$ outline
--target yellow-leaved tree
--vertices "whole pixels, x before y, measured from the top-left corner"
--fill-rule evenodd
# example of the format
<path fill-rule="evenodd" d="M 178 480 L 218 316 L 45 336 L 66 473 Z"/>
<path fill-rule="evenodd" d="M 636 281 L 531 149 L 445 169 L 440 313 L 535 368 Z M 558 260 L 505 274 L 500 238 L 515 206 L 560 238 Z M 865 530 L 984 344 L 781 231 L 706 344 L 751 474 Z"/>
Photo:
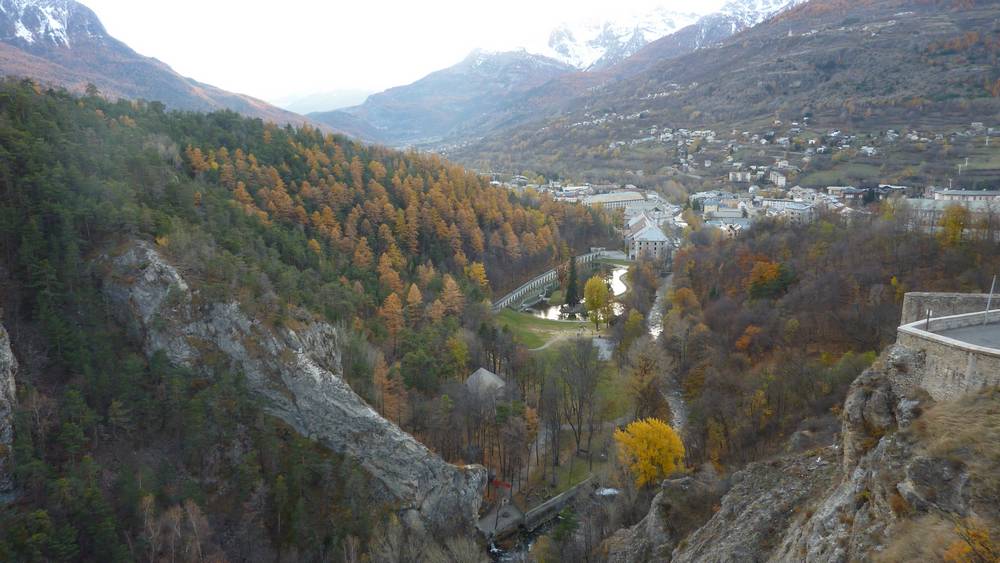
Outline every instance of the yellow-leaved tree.
<path fill-rule="evenodd" d="M 601 276 L 595 275 L 588 280 L 584 287 L 585 304 L 591 319 L 595 324 L 595 329 L 600 327 L 600 322 L 609 322 L 612 305 L 611 295 L 606 282 Z"/>
<path fill-rule="evenodd" d="M 684 446 L 678 434 L 664 421 L 654 418 L 633 421 L 623 430 L 616 430 L 615 439 L 619 446 L 619 457 L 622 463 L 628 467 L 633 476 L 638 487 L 656 482 L 683 468 L 685 452 Z"/>
<path fill-rule="evenodd" d="M 957 204 L 947 206 L 940 221 L 940 230 L 938 235 L 943 244 L 950 247 L 956 246 L 962 242 L 965 230 L 969 224 L 969 211 L 965 208 Z"/>

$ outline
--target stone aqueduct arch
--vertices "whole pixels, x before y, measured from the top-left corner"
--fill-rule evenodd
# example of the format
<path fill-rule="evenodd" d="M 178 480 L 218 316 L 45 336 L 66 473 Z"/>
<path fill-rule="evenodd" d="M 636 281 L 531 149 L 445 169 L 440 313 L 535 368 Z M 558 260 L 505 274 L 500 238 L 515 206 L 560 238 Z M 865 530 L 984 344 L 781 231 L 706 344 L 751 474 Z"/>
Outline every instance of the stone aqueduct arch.
<path fill-rule="evenodd" d="M 551 283 L 557 279 L 557 273 L 555 269 L 551 269 L 546 272 L 530 280 L 518 288 L 494 302 L 492 308 L 495 313 L 522 300 L 525 296 L 534 291 Z M 606 251 L 601 250 L 593 252 L 576 257 L 577 264 L 588 264 L 606 255 Z"/>

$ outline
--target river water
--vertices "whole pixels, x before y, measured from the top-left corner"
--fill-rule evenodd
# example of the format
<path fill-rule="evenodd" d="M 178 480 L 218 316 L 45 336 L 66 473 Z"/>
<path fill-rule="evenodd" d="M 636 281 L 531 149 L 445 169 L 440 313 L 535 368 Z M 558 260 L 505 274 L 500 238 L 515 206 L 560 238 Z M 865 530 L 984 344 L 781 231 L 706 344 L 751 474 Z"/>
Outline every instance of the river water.
<path fill-rule="evenodd" d="M 671 425 L 677 432 L 683 436 L 687 420 L 687 407 L 680 386 L 674 377 L 668 377 L 662 388 L 662 392 L 670 408 L 672 414 Z M 663 332 L 663 321 L 664 303 L 671 286 L 672 275 L 666 278 L 658 291 L 653 305 L 649 312 L 647 324 L 648 332 L 654 341 L 658 341 Z"/>
<path fill-rule="evenodd" d="M 526 537 L 520 539 L 514 547 L 507 550 L 493 546 L 491 557 L 494 561 L 508 563 L 528 562 L 531 550 L 537 538 L 549 532 L 554 525 L 554 521 Z M 687 416 L 687 406 L 680 387 L 673 377 L 667 379 L 661 391 L 670 408 L 672 415 L 671 426 L 682 435 L 686 426 Z M 655 342 L 663 334 L 663 314 L 665 299 L 671 288 L 672 276 L 667 276 L 657 292 L 654 303 L 648 315 L 647 330 Z M 622 277 L 627 273 L 627 268 L 617 268 L 612 271 L 611 288 L 616 297 L 623 295 L 628 289 Z M 537 316 L 553 320 L 565 320 L 558 306 L 544 307 L 531 311 Z M 594 338 L 595 345 L 600 349 L 602 359 L 610 360 L 613 343 L 603 338 Z M 617 309 L 615 314 L 622 314 Z"/>
<path fill-rule="evenodd" d="M 553 306 L 548 305 L 544 301 L 530 308 L 526 311 L 537 317 L 552 320 L 586 320 L 575 316 L 568 316 L 561 311 L 561 306 L 557 305 Z M 628 269 L 624 267 L 617 267 L 611 271 L 610 285 L 612 293 L 615 297 L 620 297 L 629 289 L 623 278 L 627 273 Z M 622 314 L 621 305 L 616 303 L 615 306 L 615 314 Z"/>

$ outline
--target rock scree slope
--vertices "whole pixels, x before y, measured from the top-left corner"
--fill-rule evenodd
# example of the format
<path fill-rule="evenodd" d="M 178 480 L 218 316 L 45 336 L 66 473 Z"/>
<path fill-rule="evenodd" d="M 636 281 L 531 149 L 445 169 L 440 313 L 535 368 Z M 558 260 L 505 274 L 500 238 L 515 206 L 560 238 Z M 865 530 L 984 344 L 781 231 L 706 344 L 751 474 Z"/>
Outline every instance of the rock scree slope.
<path fill-rule="evenodd" d="M 470 529 L 478 511 L 487 476 L 483 466 L 456 466 L 448 463 L 369 407 L 350 387 L 342 376 L 339 346 L 343 330 L 323 322 L 305 322 L 302 329 L 271 327 L 246 315 L 237 303 L 201 303 L 197 290 L 147 241 L 130 241 L 98 258 L 103 286 L 117 317 L 127 325 L 148 356 L 162 351 L 174 363 L 199 370 L 207 353 L 225 358 L 233 369 L 244 374 L 249 388 L 265 401 L 265 408 L 300 433 L 356 460 L 374 479 L 380 500 L 396 508 L 407 526 L 441 537 Z"/>

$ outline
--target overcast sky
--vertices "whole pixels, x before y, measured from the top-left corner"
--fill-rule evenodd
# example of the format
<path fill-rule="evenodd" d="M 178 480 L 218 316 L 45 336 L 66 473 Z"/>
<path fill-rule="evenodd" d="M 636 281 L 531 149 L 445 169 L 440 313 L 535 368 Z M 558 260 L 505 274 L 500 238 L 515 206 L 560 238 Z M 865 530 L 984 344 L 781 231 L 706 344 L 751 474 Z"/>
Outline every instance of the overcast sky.
<path fill-rule="evenodd" d="M 413 81 L 433 71 L 455 64 L 475 48 L 499 50 L 521 47 L 536 50 L 545 44 L 550 30 L 564 20 L 585 17 L 612 17 L 624 11 L 642 11 L 661 4 L 680 11 L 706 13 L 721 6 L 723 0 L 297 0 L 270 1 L 250 0 L 81 0 L 98 14 L 110 33 L 144 55 L 161 59 L 183 75 L 230 90 L 274 101 L 294 95 L 349 89 L 376 91 Z"/>

